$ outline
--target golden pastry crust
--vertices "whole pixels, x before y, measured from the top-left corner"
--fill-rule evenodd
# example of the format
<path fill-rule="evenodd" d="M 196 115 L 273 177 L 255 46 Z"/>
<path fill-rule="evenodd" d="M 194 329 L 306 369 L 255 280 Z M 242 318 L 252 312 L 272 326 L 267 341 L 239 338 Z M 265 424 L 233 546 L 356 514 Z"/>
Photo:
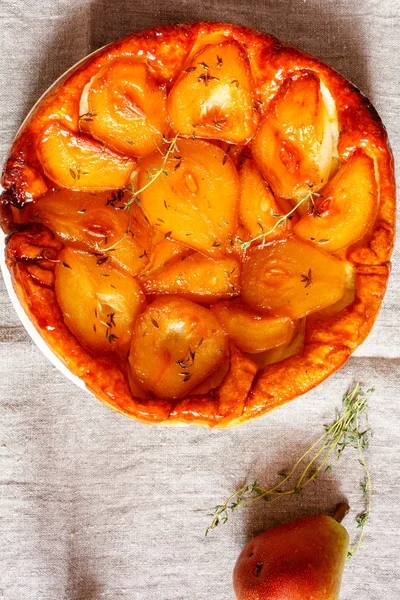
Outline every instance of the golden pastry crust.
<path fill-rule="evenodd" d="M 394 244 L 395 192 L 393 161 L 385 130 L 376 112 L 367 99 L 348 81 L 317 59 L 268 35 L 240 26 L 216 23 L 197 23 L 160 27 L 133 34 L 98 51 L 61 79 L 44 97 L 26 121 L 13 144 L 3 172 L 2 227 L 9 234 L 6 255 L 16 293 L 22 306 L 47 344 L 72 372 L 82 378 L 88 388 L 105 404 L 120 412 L 146 423 L 169 425 L 191 424 L 214 427 L 231 427 L 260 416 L 311 389 L 339 368 L 369 333 L 380 307 L 390 270 L 388 265 Z M 36 141 L 39 134 L 56 121 L 72 132 L 79 132 L 79 103 L 85 84 L 105 65 L 115 58 L 140 57 L 151 65 L 154 76 L 169 89 L 187 63 L 195 44 L 201 38 L 219 41 L 224 38 L 233 38 L 244 48 L 249 59 L 254 85 L 254 97 L 261 121 L 268 104 L 285 78 L 299 70 L 314 72 L 330 91 L 336 103 L 339 131 L 338 154 L 343 161 L 358 148 L 362 148 L 375 160 L 380 190 L 379 212 L 369 235 L 347 249 L 343 256 L 355 269 L 355 297 L 353 302 L 334 317 L 307 320 L 303 351 L 277 363 L 260 368 L 231 343 L 229 369 L 221 384 L 207 394 L 190 396 L 177 400 L 132 397 L 126 362 L 93 356 L 75 338 L 64 323 L 52 284 L 54 276 L 54 259 L 61 246 L 48 229 L 36 224 L 24 223 L 22 206 L 44 193 L 50 184 L 44 173 L 36 151 Z"/>

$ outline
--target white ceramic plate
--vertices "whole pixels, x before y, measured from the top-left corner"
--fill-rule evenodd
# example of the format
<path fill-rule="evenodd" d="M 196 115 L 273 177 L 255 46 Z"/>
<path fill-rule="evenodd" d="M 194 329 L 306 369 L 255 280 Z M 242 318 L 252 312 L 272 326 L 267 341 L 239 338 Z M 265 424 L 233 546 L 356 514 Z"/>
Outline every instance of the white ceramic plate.
<path fill-rule="evenodd" d="M 80 388 L 93 395 L 87 388 L 84 382 L 70 371 L 54 353 L 35 328 L 26 312 L 22 307 L 13 288 L 11 275 L 5 261 L 5 244 L 6 236 L 0 228 L 0 265 L 2 274 L 9 296 L 17 314 L 23 325 L 33 341 L 42 352 L 59 371 Z M 56 85 L 82 64 L 102 50 L 106 45 L 83 58 L 70 68 L 51 85 L 38 100 L 27 115 L 16 134 L 16 138 L 35 109 L 45 96 L 50 93 Z M 0 194 L 4 191 L 0 184 Z"/>

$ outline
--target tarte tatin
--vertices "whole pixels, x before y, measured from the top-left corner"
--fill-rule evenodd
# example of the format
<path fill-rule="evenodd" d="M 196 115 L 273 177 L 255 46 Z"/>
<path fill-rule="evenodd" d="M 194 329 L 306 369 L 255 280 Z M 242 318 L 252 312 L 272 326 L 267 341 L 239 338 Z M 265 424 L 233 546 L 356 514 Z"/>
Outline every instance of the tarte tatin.
<path fill-rule="evenodd" d="M 228 427 L 253 419 L 306 392 L 340 367 L 371 330 L 385 291 L 394 236 L 395 190 L 392 158 L 383 124 L 367 99 L 348 81 L 320 61 L 267 35 L 241 26 L 213 23 L 197 23 L 159 27 L 131 35 L 96 52 L 53 86 L 28 117 L 13 144 L 3 173 L 2 226 L 7 235 L 6 258 L 17 296 L 34 325 L 55 354 L 105 404 L 144 423 Z"/>

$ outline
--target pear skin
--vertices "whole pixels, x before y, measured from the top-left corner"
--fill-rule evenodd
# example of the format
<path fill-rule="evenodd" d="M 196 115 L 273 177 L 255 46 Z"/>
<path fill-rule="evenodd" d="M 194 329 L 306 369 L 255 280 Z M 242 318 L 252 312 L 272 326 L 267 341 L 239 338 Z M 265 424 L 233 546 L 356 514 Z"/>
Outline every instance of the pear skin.
<path fill-rule="evenodd" d="M 338 600 L 342 575 L 349 544 L 349 538 L 346 529 L 333 518 L 325 515 L 313 515 L 269 530 L 261 534 L 248 543 L 241 553 L 235 566 L 233 576 L 234 590 L 238 600 Z"/>

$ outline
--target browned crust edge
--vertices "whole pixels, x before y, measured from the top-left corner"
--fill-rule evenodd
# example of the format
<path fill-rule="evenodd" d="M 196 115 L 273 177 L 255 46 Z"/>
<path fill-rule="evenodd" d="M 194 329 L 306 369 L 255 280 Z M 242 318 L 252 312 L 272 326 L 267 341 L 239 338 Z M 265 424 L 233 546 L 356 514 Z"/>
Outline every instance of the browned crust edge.
<path fill-rule="evenodd" d="M 338 315 L 329 319 L 308 324 L 303 352 L 258 371 L 256 366 L 235 348 L 231 346 L 231 367 L 222 384 L 207 395 L 182 399 L 172 404 L 168 401 L 132 399 L 126 374 L 112 362 L 94 357 L 83 348 L 65 326 L 53 291 L 38 284 L 30 276 L 25 263 L 9 261 L 15 291 L 20 302 L 38 331 L 52 350 L 74 374 L 82 378 L 89 390 L 105 404 L 126 415 L 146 423 L 169 425 L 191 424 L 216 427 L 230 427 L 258 417 L 308 391 L 342 366 L 370 331 L 377 315 L 384 295 L 390 269 L 388 265 L 394 244 L 395 218 L 395 186 L 393 160 L 384 126 L 371 104 L 354 86 L 328 66 L 295 48 L 280 42 L 271 36 L 248 28 L 220 23 L 195 23 L 164 26 L 132 34 L 102 49 L 65 77 L 45 96 L 24 125 L 12 146 L 3 175 L 3 187 L 18 201 L 18 194 L 24 194 L 20 184 L 21 168 L 26 165 L 40 170 L 34 147 L 34 138 L 55 116 L 72 130 L 78 131 L 78 104 L 83 87 L 100 66 L 118 56 L 136 56 L 143 52 L 160 79 L 172 81 L 180 70 L 197 36 L 219 32 L 232 37 L 245 46 L 249 56 L 258 98 L 262 105 L 268 102 L 288 74 L 300 69 L 312 70 L 326 83 L 336 101 L 339 123 L 339 154 L 344 160 L 358 147 L 363 147 L 376 161 L 380 185 L 380 207 L 371 235 L 365 242 L 348 249 L 347 260 L 354 264 L 356 276 L 356 292 L 354 302 Z M 13 226 L 3 215 L 3 228 L 9 231 Z"/>

